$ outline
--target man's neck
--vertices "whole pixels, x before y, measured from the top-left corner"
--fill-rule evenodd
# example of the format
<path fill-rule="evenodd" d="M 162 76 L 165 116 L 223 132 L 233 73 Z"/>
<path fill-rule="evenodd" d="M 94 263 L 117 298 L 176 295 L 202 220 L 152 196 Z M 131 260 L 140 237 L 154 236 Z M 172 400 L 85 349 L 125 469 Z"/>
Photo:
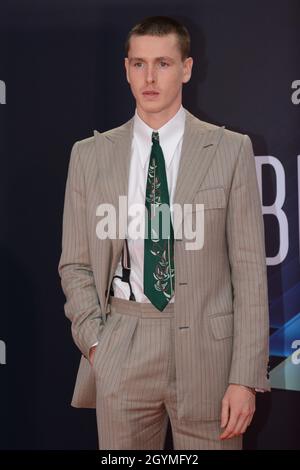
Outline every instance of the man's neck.
<path fill-rule="evenodd" d="M 158 113 L 148 113 L 144 112 L 141 108 L 137 106 L 137 112 L 140 118 L 150 127 L 154 130 L 158 130 L 159 129 L 171 119 L 176 115 L 180 108 L 182 103 L 180 102 L 178 106 L 177 104 L 177 109 L 175 108 L 164 110 L 162 112 Z"/>

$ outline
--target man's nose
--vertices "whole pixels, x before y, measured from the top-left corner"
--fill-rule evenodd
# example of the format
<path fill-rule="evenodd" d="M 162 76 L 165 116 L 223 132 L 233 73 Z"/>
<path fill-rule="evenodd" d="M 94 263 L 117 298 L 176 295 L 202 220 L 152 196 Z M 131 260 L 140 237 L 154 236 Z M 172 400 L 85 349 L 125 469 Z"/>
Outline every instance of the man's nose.
<path fill-rule="evenodd" d="M 148 67 L 146 75 L 146 79 L 148 83 L 151 83 L 155 81 L 155 72 L 153 68 L 152 67 Z"/>

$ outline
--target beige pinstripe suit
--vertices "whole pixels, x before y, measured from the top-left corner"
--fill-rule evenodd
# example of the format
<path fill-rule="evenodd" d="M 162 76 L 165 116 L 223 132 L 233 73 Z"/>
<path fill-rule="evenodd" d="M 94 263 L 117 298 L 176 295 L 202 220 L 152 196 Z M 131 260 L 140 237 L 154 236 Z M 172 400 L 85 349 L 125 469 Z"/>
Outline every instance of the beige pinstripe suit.
<path fill-rule="evenodd" d="M 270 385 L 267 378 L 269 321 L 263 222 L 252 147 L 249 137 L 199 120 L 185 109 L 186 119 L 174 204 L 204 203 L 204 247 L 197 251 L 185 250 L 185 234 L 175 233 L 175 259 L 176 279 L 175 290 L 174 345 L 176 372 L 177 415 L 180 421 L 216 420 L 220 417 L 221 401 L 229 382 L 270 390 Z M 110 311 L 108 290 L 123 247 L 124 239 L 98 239 L 96 233 L 97 222 L 96 209 L 101 202 L 114 204 L 118 218 L 118 196 L 127 194 L 127 186 L 133 125 L 133 118 L 121 126 L 102 133 L 95 131 L 94 136 L 75 143 L 72 149 L 65 196 L 62 251 L 58 269 L 66 298 L 65 313 L 72 323 L 73 338 L 82 355 L 72 402 L 75 407 L 96 407 L 95 374 L 87 359 L 90 346 L 99 340 L 100 348 L 97 358 L 100 364 L 103 352 L 109 370 L 110 355 L 101 350 L 101 340 L 108 341 L 118 328 L 119 314 L 107 316 Z M 128 347 L 134 336 L 138 323 L 133 316 L 124 333 L 126 339 L 121 344 L 118 360 L 118 371 L 122 369 Z M 120 381 L 115 372 L 109 375 L 115 388 Z M 185 216 L 191 218 L 194 208 Z"/>

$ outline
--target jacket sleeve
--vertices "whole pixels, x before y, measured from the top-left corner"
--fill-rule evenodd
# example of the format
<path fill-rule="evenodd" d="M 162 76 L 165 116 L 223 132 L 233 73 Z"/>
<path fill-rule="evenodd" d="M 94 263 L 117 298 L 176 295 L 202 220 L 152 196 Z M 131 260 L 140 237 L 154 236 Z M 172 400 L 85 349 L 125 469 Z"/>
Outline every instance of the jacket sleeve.
<path fill-rule="evenodd" d="M 98 341 L 99 335 L 104 326 L 93 274 L 90 258 L 86 218 L 86 198 L 84 174 L 80 159 L 78 141 L 72 147 L 65 192 L 63 219 L 62 250 L 58 267 L 62 288 L 66 298 L 64 308 L 66 316 L 71 322 L 71 330 L 74 341 L 84 356 L 88 359 L 90 347 Z"/>
<path fill-rule="evenodd" d="M 240 149 L 235 168 L 229 196 L 226 226 L 226 230 L 233 294 L 234 325 L 233 350 L 229 383 L 240 384 L 269 391 L 270 387 L 267 371 L 269 356 L 269 317 L 264 228 L 252 143 L 248 135 L 243 135 Z"/>

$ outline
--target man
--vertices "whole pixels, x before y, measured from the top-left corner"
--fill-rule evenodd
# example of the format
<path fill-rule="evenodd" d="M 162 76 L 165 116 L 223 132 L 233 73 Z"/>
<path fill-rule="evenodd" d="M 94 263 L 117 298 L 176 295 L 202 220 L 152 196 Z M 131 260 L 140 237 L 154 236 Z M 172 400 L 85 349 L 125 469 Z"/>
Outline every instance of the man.
<path fill-rule="evenodd" d="M 199 120 L 182 106 L 182 84 L 190 81 L 193 59 L 189 57 L 190 37 L 186 28 L 169 17 L 151 17 L 143 20 L 131 30 L 127 39 L 125 65 L 127 80 L 136 101 L 135 115 L 123 125 L 75 143 L 72 150 L 65 197 L 62 252 L 59 269 L 66 298 L 65 313 L 71 321 L 74 340 L 82 354 L 72 404 L 76 407 L 96 407 L 100 449 L 163 449 L 168 420 L 170 418 L 174 449 L 242 449 L 242 437 L 254 415 L 256 390 L 270 390 L 267 374 L 268 352 L 268 305 L 263 223 L 252 146 L 249 137 Z M 165 238 L 155 232 L 155 237 L 134 238 L 129 235 L 129 221 L 134 220 L 129 208 L 140 203 L 149 210 L 141 220 L 151 233 L 152 209 L 164 205 L 172 210 L 165 218 L 171 229 Z M 118 235 L 104 238 L 101 222 L 103 203 L 115 208 Z M 203 220 L 200 231 L 197 225 L 196 235 L 204 228 L 204 243 L 191 249 L 188 231 L 182 230 L 183 226 L 191 227 L 191 219 Z M 172 208 L 183 207 L 183 220 L 177 225 Z M 128 198 L 127 210 L 120 209 L 120 196 Z M 125 225 L 126 237 L 120 235 Z"/>

